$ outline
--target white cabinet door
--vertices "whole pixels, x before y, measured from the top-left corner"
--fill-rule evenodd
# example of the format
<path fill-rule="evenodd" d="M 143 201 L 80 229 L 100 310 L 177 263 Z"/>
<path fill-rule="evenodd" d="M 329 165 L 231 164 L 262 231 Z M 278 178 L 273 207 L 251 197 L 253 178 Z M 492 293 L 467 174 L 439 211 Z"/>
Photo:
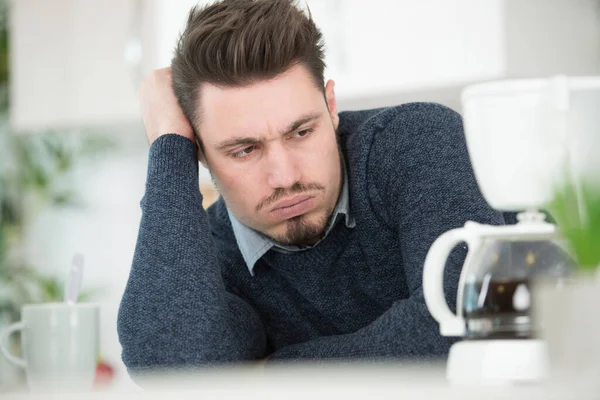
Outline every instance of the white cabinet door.
<path fill-rule="evenodd" d="M 153 63 L 156 42 L 152 28 L 153 18 L 152 9 L 154 1 L 139 0 L 19 0 L 12 2 L 11 15 L 11 122 L 16 129 L 36 129 L 41 128 L 116 124 L 139 119 L 136 83 L 139 79 L 136 60 L 147 66 Z"/>
<path fill-rule="evenodd" d="M 327 43 L 328 76 L 337 80 L 337 96 L 368 96 L 403 90 L 411 90 L 425 87 L 440 86 L 501 76 L 505 70 L 504 51 L 503 0 L 497 0 L 323 0 L 308 0 L 316 21 L 322 27 Z"/>

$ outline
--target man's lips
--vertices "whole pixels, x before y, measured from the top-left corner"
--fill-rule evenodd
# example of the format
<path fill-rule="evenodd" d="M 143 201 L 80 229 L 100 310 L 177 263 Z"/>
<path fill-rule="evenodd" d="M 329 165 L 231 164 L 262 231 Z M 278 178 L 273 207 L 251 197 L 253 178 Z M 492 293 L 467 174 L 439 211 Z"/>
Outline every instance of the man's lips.
<path fill-rule="evenodd" d="M 315 197 L 311 195 L 302 194 L 304 195 L 297 195 L 280 201 L 271 209 L 270 214 L 279 218 L 288 219 L 305 213 L 313 207 L 315 202 Z"/>

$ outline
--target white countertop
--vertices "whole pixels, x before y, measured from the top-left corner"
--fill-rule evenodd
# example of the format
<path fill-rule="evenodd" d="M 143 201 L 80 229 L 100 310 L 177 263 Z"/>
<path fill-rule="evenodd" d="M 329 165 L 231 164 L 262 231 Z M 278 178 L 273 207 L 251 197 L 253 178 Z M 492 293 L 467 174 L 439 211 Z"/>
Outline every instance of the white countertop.
<path fill-rule="evenodd" d="M 7 400 L 68 399 L 112 400 L 165 399 L 261 399 L 359 399 L 363 400 L 390 399 L 492 400 L 497 399 L 558 400 L 581 399 L 600 399 L 600 384 L 589 379 L 585 382 L 563 381 L 556 379 L 541 383 L 515 386 L 494 384 L 465 386 L 452 386 L 446 381 L 443 367 L 431 367 L 353 364 L 344 366 L 274 366 L 266 368 L 234 368 L 205 370 L 191 374 L 172 376 L 156 376 L 148 380 L 143 389 L 119 392 L 113 391 L 67 394 L 33 393 L 3 393 L 0 397 Z"/>

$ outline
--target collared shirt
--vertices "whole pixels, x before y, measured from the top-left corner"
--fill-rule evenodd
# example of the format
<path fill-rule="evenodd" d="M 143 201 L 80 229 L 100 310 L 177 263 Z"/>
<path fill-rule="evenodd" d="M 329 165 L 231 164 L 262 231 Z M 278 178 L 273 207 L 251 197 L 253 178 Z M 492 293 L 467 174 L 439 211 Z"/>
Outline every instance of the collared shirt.
<path fill-rule="evenodd" d="M 345 216 L 345 223 L 347 227 L 352 228 L 355 226 L 355 221 L 350 213 L 349 194 L 348 182 L 346 169 L 344 164 L 343 173 L 343 182 L 341 192 L 335 208 L 328 222 L 328 226 L 322 239 L 312 246 L 283 245 L 274 241 L 267 236 L 241 223 L 228 209 L 229 219 L 230 219 L 237 244 L 249 270 L 251 275 L 254 275 L 253 270 L 256 263 L 261 257 L 271 249 L 282 252 L 292 252 L 308 250 L 318 245 L 329 233 L 341 216 Z"/>

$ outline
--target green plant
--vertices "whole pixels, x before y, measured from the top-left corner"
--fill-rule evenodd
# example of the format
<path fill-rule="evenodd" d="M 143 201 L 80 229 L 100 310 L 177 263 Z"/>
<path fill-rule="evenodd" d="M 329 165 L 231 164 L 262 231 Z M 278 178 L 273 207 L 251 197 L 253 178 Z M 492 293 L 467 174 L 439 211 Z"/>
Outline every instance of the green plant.
<path fill-rule="evenodd" d="M 568 244 L 577 262 L 579 268 L 585 271 L 594 271 L 600 264 L 600 184 L 595 184 L 585 180 L 580 185 L 570 182 L 557 189 L 553 198 L 548 207 L 556 222 L 561 234 Z"/>
<path fill-rule="evenodd" d="M 18 318 L 21 306 L 25 303 L 54 301 L 62 299 L 62 281 L 56 277 L 42 274 L 35 268 L 28 264 L 26 255 L 21 250 L 26 226 L 43 210 L 50 207 L 82 207 L 83 203 L 73 189 L 72 174 L 77 165 L 78 160 L 106 150 L 112 146 L 108 140 L 83 133 L 40 132 L 35 134 L 15 135 L 7 128 L 0 131 L 0 146 L 3 150 L 0 159 L 0 319 L 14 320 Z"/>

